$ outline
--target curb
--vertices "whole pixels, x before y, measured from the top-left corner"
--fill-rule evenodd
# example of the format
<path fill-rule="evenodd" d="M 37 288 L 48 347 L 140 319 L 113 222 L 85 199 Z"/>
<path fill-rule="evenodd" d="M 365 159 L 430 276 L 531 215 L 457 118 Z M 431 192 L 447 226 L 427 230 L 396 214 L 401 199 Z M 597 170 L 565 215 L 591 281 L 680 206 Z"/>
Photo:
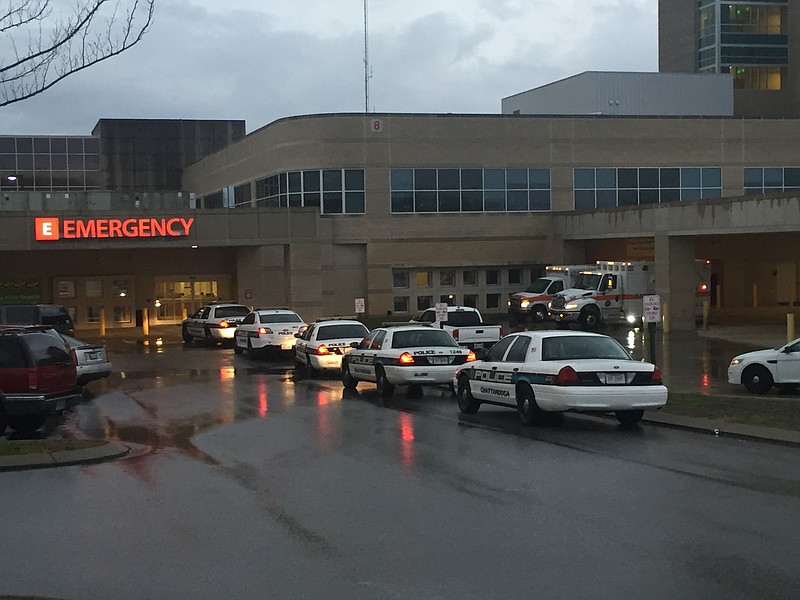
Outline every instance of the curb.
<path fill-rule="evenodd" d="M 98 463 L 123 457 L 129 453 L 130 447 L 118 442 L 109 442 L 99 447 L 76 450 L 44 453 L 29 455 L 0 456 L 0 472 L 5 471 L 55 467 L 79 464 L 87 464 Z"/>
<path fill-rule="evenodd" d="M 800 432 L 764 427 L 731 423 L 725 421 L 682 416 L 669 413 L 646 411 L 642 421 L 652 425 L 707 433 L 717 436 L 722 436 L 760 441 L 792 446 L 800 446 Z"/>

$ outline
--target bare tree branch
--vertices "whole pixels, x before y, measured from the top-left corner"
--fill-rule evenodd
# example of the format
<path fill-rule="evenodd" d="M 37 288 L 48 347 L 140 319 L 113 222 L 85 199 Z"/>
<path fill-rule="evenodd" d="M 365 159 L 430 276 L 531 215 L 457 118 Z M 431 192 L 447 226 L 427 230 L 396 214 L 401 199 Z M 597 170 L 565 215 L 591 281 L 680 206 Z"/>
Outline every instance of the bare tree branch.
<path fill-rule="evenodd" d="M 7 6 L 0 9 L 0 49 L 0 107 L 30 98 L 47 90 L 69 76 L 121 53 L 135 45 L 143 38 L 153 20 L 155 0 L 76 0 L 70 12 L 55 12 L 54 5 L 61 0 L 6 0 Z"/>

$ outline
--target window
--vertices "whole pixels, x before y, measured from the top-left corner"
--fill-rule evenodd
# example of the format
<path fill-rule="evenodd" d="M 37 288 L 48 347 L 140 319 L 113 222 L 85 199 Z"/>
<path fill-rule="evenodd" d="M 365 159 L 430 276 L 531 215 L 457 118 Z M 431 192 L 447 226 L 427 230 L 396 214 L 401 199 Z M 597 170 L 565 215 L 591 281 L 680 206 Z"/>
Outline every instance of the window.
<path fill-rule="evenodd" d="M 477 308 L 478 304 L 478 294 L 464 294 L 464 305 L 473 308 Z"/>
<path fill-rule="evenodd" d="M 409 276 L 408 272 L 404 271 L 393 271 L 393 287 L 398 288 L 409 288 Z"/>
<path fill-rule="evenodd" d="M 478 271 L 474 270 L 464 270 L 463 273 L 463 285 L 468 286 L 474 286 L 478 285 Z"/>
<path fill-rule="evenodd" d="M 447 295 L 441 295 L 439 300 L 441 303 L 445 303 L 452 306 L 457 304 L 456 297 L 454 294 L 449 294 Z"/>
<path fill-rule="evenodd" d="M 743 186 L 747 195 L 757 195 L 773 193 L 780 193 L 800 189 L 800 167 L 749 167 L 744 169 L 743 176 Z"/>
<path fill-rule="evenodd" d="M 451 287 L 455 286 L 455 270 L 441 270 L 439 276 L 439 280 L 440 286 L 445 287 Z"/>
<path fill-rule="evenodd" d="M 113 319 L 115 323 L 130 323 L 132 320 L 131 316 L 132 312 L 130 305 L 114 305 L 113 311 Z"/>
<path fill-rule="evenodd" d="M 486 271 L 486 285 L 500 285 L 500 270 L 496 269 L 490 269 Z"/>
<path fill-rule="evenodd" d="M 420 288 L 427 288 L 431 287 L 432 283 L 432 273 L 429 271 L 418 271 L 415 275 L 416 286 Z"/>
<path fill-rule="evenodd" d="M 486 361 L 493 362 L 501 361 L 506 352 L 511 344 L 515 341 L 518 336 L 508 336 L 495 343 L 489 351 L 486 357 Z"/>
<path fill-rule="evenodd" d="M 85 293 L 86 297 L 91 298 L 98 298 L 103 296 L 103 287 L 102 280 L 86 280 L 85 283 Z"/>
<path fill-rule="evenodd" d="M 395 296 L 393 300 L 393 307 L 394 312 L 400 312 L 405 313 L 409 312 L 409 296 Z"/>
<path fill-rule="evenodd" d="M 56 286 L 58 298 L 75 298 L 75 280 L 61 280 L 56 282 Z"/>
<path fill-rule="evenodd" d="M 524 362 L 527 356 L 529 346 L 531 341 L 529 337 L 521 335 L 517 336 L 506 357 L 505 358 L 505 362 Z"/>
<path fill-rule="evenodd" d="M 500 308 L 501 295 L 496 293 L 494 294 L 486 294 L 486 309 L 496 309 Z"/>
<path fill-rule="evenodd" d="M 432 306 L 433 302 L 432 296 L 417 296 L 417 310 L 426 310 Z"/>
<path fill-rule="evenodd" d="M 494 168 L 488 169 L 466 168 L 415 168 L 415 169 L 391 169 L 391 209 L 393 213 L 415 212 L 419 213 L 450 212 L 549 211 L 551 207 L 550 170 L 546 168 L 515 169 Z"/>
<path fill-rule="evenodd" d="M 522 284 L 522 269 L 518 268 L 513 268 L 508 270 L 508 276 L 509 284 L 511 285 Z"/>

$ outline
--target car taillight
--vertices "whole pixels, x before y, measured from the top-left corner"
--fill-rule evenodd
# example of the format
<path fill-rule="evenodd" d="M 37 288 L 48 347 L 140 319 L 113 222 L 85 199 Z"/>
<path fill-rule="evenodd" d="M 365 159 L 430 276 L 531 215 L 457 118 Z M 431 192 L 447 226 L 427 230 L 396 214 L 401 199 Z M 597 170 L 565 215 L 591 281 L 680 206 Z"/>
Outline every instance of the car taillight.
<path fill-rule="evenodd" d="M 28 372 L 28 385 L 29 389 L 34 390 L 38 389 L 38 371 L 34 369 Z"/>
<path fill-rule="evenodd" d="M 258 333 L 259 335 L 263 335 L 272 334 L 273 333 L 271 329 L 266 327 L 259 327 L 258 329 Z"/>
<path fill-rule="evenodd" d="M 660 385 L 662 384 L 662 377 L 660 371 L 658 367 L 654 367 L 654 370 L 651 376 L 651 384 Z"/>
<path fill-rule="evenodd" d="M 218 327 L 221 328 L 225 328 L 229 327 L 229 323 L 225 320 L 223 320 L 219 322 Z"/>
<path fill-rule="evenodd" d="M 579 384 L 580 381 L 577 374 L 574 369 L 570 366 L 566 366 L 561 368 L 558 374 L 557 379 L 557 385 L 574 385 Z"/>
<path fill-rule="evenodd" d="M 402 365 L 410 365 L 415 363 L 415 359 L 411 354 L 407 352 L 403 352 L 398 358 L 398 363 Z"/>
<path fill-rule="evenodd" d="M 457 341 L 459 338 L 459 333 L 458 329 L 453 329 L 451 333 L 452 337 Z"/>
<path fill-rule="evenodd" d="M 470 350 L 466 358 L 466 362 L 472 362 L 477 360 L 476 353 L 475 355 L 474 351 Z"/>
<path fill-rule="evenodd" d="M 316 354 L 319 355 L 328 355 L 331 353 L 325 344 L 319 346 L 316 350 Z"/>

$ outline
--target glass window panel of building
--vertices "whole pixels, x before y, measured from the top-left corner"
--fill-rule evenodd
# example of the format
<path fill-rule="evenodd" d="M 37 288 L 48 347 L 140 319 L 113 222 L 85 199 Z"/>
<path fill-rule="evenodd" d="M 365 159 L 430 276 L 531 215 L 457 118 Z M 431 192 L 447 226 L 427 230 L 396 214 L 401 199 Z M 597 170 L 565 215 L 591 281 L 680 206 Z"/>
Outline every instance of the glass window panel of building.
<path fill-rule="evenodd" d="M 630 167 L 622 168 L 608 167 L 600 168 L 586 167 L 574 169 L 574 210 L 587 210 L 663 203 L 675 201 L 717 198 L 722 197 L 721 174 L 721 167 Z"/>
<path fill-rule="evenodd" d="M 100 149 L 99 138 L 87 137 L 4 136 L 0 136 L 0 191 L 83 191 L 100 189 L 102 180 L 100 170 Z"/>
<path fill-rule="evenodd" d="M 789 192 L 800 189 L 800 167 L 745 167 L 743 173 L 743 185 L 746 195 L 760 195 L 765 194 Z"/>
<path fill-rule="evenodd" d="M 342 214 L 363 214 L 365 210 L 365 179 L 364 170 L 344 168 L 298 171 L 278 173 L 255 181 L 256 205 L 261 206 L 286 207 L 311 207 L 320 208 L 323 215 Z"/>
<path fill-rule="evenodd" d="M 391 213 L 512 212 L 550 211 L 551 206 L 550 170 L 546 168 L 406 168 L 391 170 Z"/>

